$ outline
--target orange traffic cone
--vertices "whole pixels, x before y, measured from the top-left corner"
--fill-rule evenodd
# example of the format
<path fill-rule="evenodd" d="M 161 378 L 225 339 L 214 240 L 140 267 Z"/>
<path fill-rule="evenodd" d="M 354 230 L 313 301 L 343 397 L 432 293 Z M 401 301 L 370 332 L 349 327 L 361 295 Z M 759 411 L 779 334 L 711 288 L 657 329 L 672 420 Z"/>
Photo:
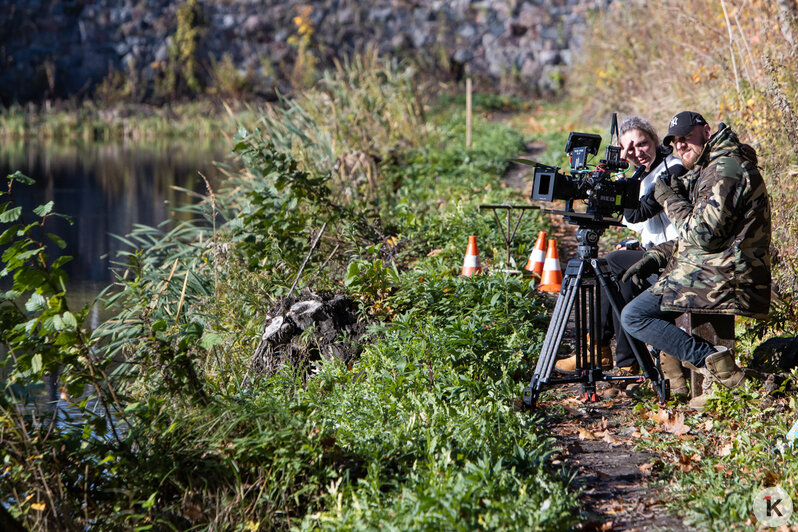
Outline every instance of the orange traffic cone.
<path fill-rule="evenodd" d="M 479 253 L 477 243 L 476 236 L 472 235 L 468 237 L 468 245 L 462 269 L 461 275 L 471 277 L 473 274 L 482 272 L 482 268 L 480 264 Z"/>
<path fill-rule="evenodd" d="M 540 277 L 543 271 L 546 253 L 545 249 L 547 233 L 544 231 L 540 231 L 535 247 L 531 253 L 527 263 L 524 267 L 524 269 L 534 274 L 538 277 Z"/>
<path fill-rule="evenodd" d="M 550 292 L 560 292 L 562 280 L 562 272 L 560 268 L 559 257 L 556 245 L 556 239 L 548 239 L 548 249 L 543 269 L 541 283 L 537 288 L 540 290 Z"/>

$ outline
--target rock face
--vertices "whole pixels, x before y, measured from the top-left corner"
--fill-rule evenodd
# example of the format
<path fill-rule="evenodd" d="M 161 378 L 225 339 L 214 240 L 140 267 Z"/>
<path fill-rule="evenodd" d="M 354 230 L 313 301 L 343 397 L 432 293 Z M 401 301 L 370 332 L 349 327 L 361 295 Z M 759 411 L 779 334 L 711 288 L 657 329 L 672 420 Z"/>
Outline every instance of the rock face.
<path fill-rule="evenodd" d="M 498 83 L 514 83 L 536 93 L 557 89 L 563 71 L 579 47 L 587 13 L 607 6 L 611 0 L 370 0 L 320 0 L 303 4 L 295 0 L 197 0 L 201 11 L 197 57 L 204 80 L 209 81 L 225 56 L 241 76 L 249 79 L 255 91 L 267 94 L 275 89 L 286 90 L 300 50 L 300 18 L 311 31 L 308 50 L 322 67 L 361 51 L 376 50 L 383 55 L 424 58 L 429 67 L 447 69 L 457 77 L 467 68 L 476 76 Z M 134 73 L 142 94 L 151 94 L 174 45 L 182 2 L 163 0 L 0 0 L 0 99 L 3 104 L 90 95 L 111 70 Z"/>
<path fill-rule="evenodd" d="M 266 322 L 260 342 L 251 360 L 251 367 L 255 374 L 271 374 L 287 364 L 304 371 L 310 370 L 309 362 L 323 358 L 327 359 L 336 358 L 346 363 L 352 361 L 357 355 L 360 342 L 365 330 L 365 324 L 358 318 L 357 306 L 353 300 L 341 295 L 324 295 L 307 293 L 283 302 L 271 312 Z"/>

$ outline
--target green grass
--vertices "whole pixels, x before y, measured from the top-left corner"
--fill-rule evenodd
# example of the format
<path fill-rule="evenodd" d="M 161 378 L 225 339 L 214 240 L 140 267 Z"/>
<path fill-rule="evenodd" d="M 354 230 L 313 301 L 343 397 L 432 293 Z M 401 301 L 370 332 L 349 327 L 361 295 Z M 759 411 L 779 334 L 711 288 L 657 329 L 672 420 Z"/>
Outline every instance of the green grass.
<path fill-rule="evenodd" d="M 17 352 L 48 346 L 42 357 L 5 358 L 4 365 L 17 386 L 37 387 L 46 369 L 63 363 L 62 377 L 74 408 L 86 417 L 50 430 L 13 408 L 13 400 L 0 403 L 0 435 L 3 445 L 2 499 L 14 516 L 31 528 L 45 528 L 66 520 L 97 528 L 285 529 L 289 528 L 429 530 L 515 529 L 566 530 L 574 523 L 568 476 L 549 463 L 554 443 L 537 429 L 537 418 L 518 408 L 521 390 L 531 371 L 531 354 L 542 340 L 548 311 L 528 279 L 498 274 L 464 278 L 458 276 L 468 234 L 478 236 L 485 264 L 502 265 L 505 246 L 489 214 L 476 209 L 480 203 L 519 202 L 518 192 L 501 186 L 501 175 L 521 148 L 522 135 L 503 125 L 475 120 L 473 148 L 464 148 L 463 115 L 442 110 L 423 126 L 423 142 L 404 143 L 405 130 L 388 131 L 372 154 L 380 156 L 373 191 L 365 180 L 351 197 L 334 174 L 306 162 L 306 154 L 328 152 L 333 159 L 362 147 L 362 128 L 400 126 L 399 122 L 358 121 L 358 128 L 330 133 L 321 122 L 314 137 L 297 128 L 239 135 L 239 151 L 246 166 L 211 197 L 181 208 L 181 222 L 170 229 L 139 227 L 122 239 L 129 247 L 118 257 L 120 278 L 104 299 L 115 316 L 93 332 L 86 330 L 77 352 L 63 334 L 54 339 L 60 321 L 40 316 L 63 313 L 63 307 L 49 308 L 46 299 L 31 296 L 31 313 L 3 326 L 20 329 L 19 319 L 44 324 L 35 336 L 4 335 Z M 345 292 L 356 299 L 371 329 L 359 358 L 350 365 L 333 360 L 286 368 L 274 375 L 253 375 L 249 362 L 270 305 L 284 295 L 304 262 L 300 286 Z M 93 369 L 105 372 L 94 392 L 112 415 L 98 418 L 79 392 L 92 376 L 76 353 L 92 353 Z M 512 253 L 522 263 L 545 220 L 534 214 L 520 227 Z M 324 221 L 328 225 L 316 253 L 308 256 L 308 238 Z M 305 108 L 283 106 L 269 120 L 310 114 Z M 359 77 L 366 87 L 350 86 L 359 98 L 375 89 L 373 78 Z M 18 267 L 36 280 L 41 263 L 27 262 Z M 405 92 L 384 90 L 384 94 L 401 101 Z M 115 438 L 91 438 L 115 428 Z"/>

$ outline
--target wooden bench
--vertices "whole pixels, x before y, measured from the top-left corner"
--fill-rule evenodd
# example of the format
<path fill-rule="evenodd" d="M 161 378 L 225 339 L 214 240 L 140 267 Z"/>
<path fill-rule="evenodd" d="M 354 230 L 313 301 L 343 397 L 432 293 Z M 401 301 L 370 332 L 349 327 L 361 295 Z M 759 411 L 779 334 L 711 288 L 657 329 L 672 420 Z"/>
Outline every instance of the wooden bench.
<path fill-rule="evenodd" d="M 735 345 L 735 321 L 733 315 L 686 313 L 676 319 L 676 325 L 689 333 L 713 344 L 734 349 Z M 691 370 L 690 380 L 691 396 L 694 398 L 702 394 L 702 387 L 703 375 Z"/>

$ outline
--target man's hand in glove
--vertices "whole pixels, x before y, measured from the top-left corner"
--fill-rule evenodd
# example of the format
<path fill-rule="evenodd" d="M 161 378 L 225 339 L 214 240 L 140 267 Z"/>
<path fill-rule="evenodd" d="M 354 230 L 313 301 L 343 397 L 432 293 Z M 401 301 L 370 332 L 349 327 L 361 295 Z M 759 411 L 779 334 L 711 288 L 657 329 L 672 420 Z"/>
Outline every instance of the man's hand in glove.
<path fill-rule="evenodd" d="M 655 180 L 654 196 L 657 201 L 660 205 L 664 206 L 666 201 L 671 198 L 677 196 L 677 195 L 668 183 L 660 176 Z"/>
<path fill-rule="evenodd" d="M 627 269 L 622 278 L 622 281 L 627 282 L 631 280 L 634 285 L 640 289 L 644 288 L 648 277 L 658 272 L 659 268 L 658 260 L 653 255 L 645 254 L 640 260 Z"/>

